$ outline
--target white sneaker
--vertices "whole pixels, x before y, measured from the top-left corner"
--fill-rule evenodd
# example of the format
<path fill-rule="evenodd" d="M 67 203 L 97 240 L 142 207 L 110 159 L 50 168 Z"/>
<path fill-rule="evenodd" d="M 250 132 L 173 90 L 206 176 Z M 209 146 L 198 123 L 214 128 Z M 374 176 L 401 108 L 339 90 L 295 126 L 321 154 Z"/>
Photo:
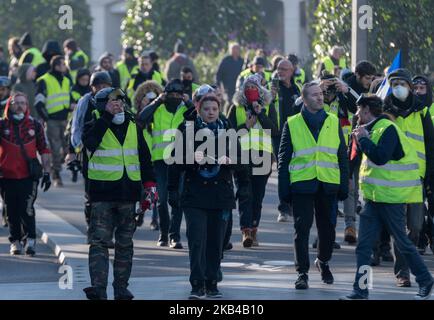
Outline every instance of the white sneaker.
<path fill-rule="evenodd" d="M 288 215 L 279 213 L 279 215 L 277 219 L 278 222 L 289 222 L 289 217 Z"/>
<path fill-rule="evenodd" d="M 15 242 L 11 243 L 10 248 L 10 254 L 13 255 L 17 255 L 21 254 L 21 245 L 19 241 L 13 241 Z"/>
<path fill-rule="evenodd" d="M 27 239 L 25 247 L 25 251 L 26 255 L 34 256 L 35 254 L 35 250 L 36 240 L 34 239 L 29 239 L 31 238 Z"/>

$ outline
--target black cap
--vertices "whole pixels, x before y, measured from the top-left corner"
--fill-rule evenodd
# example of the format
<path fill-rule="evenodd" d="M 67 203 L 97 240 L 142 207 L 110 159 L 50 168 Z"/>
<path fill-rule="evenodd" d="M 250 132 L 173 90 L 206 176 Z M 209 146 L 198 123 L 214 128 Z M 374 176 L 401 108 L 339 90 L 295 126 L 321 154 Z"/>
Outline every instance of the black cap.
<path fill-rule="evenodd" d="M 106 84 L 110 86 L 112 85 L 112 80 L 108 72 L 97 72 L 93 73 L 90 80 L 90 84 L 91 86 L 95 86 L 103 84 Z"/>
<path fill-rule="evenodd" d="M 395 70 L 388 75 L 388 80 L 390 84 L 392 81 L 393 80 L 398 79 L 406 81 L 411 87 L 412 85 L 412 79 L 410 71 L 409 71 L 406 69 L 401 68 L 396 70 Z"/>
<path fill-rule="evenodd" d="M 32 46 L 32 39 L 29 32 L 25 32 L 27 33 L 24 33 L 20 39 L 19 44 L 19 45 L 24 46 Z"/>
<path fill-rule="evenodd" d="M 174 92 L 181 93 L 181 95 L 184 91 L 184 87 L 182 81 L 178 79 L 173 79 L 175 80 L 172 80 L 166 85 L 164 91 L 167 93 Z"/>
<path fill-rule="evenodd" d="M 255 56 L 251 64 L 252 65 L 261 65 L 265 67 L 267 65 L 266 61 L 263 57 L 259 56 Z"/>

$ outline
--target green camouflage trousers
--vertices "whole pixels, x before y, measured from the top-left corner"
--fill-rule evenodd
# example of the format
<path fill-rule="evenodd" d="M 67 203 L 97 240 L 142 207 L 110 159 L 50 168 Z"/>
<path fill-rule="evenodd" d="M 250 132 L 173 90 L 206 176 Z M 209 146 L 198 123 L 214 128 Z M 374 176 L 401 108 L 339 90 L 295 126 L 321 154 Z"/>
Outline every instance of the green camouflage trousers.
<path fill-rule="evenodd" d="M 89 269 L 92 287 L 107 288 L 109 265 L 109 258 L 108 243 L 112 240 L 115 229 L 115 255 L 113 268 L 114 270 L 114 277 L 113 288 L 127 288 L 132 268 L 133 250 L 133 237 L 136 227 L 134 216 L 135 206 L 135 202 L 95 202 L 91 204 L 91 215 L 89 229 L 89 238 L 90 242 L 89 257 Z"/>

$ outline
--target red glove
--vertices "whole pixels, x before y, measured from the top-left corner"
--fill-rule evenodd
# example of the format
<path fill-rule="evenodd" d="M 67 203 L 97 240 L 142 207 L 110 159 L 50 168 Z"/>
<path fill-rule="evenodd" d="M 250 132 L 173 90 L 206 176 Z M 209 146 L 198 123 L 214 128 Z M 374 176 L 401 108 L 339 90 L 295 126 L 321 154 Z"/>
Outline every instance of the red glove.
<path fill-rule="evenodd" d="M 154 182 L 146 182 L 143 184 L 144 190 L 144 199 L 140 202 L 141 208 L 144 211 L 153 209 L 156 204 L 158 200 L 158 193 L 156 187 L 156 183 Z"/>

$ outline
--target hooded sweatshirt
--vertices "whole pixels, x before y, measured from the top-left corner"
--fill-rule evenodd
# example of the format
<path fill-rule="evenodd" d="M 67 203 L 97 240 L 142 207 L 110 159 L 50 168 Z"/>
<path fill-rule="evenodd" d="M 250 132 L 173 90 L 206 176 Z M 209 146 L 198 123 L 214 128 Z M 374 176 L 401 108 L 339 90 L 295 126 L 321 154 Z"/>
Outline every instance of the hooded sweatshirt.
<path fill-rule="evenodd" d="M 87 94 L 87 93 L 91 92 L 91 88 L 90 85 L 86 86 L 81 86 L 79 83 L 79 79 L 84 76 L 88 75 L 90 78 L 91 74 L 88 69 L 80 69 L 77 74 L 76 82 L 72 88 L 71 90 L 72 92 L 73 102 L 77 103 L 79 99 L 76 99 L 75 94 L 73 93 L 77 93 L 80 97 L 80 98 Z"/>
<path fill-rule="evenodd" d="M 49 72 L 50 68 L 50 62 L 52 58 L 53 57 L 57 55 L 63 55 L 62 50 L 58 42 L 54 40 L 48 40 L 44 45 L 42 49 L 42 54 L 45 59 L 47 62 L 42 64 L 37 67 L 37 79 L 42 76 L 47 72 Z"/>
<path fill-rule="evenodd" d="M 27 97 L 29 102 L 30 109 L 30 113 L 32 117 L 37 118 L 38 115 L 34 106 L 34 98 L 36 94 L 36 86 L 34 81 L 27 79 L 27 74 L 32 66 L 31 64 L 25 63 L 18 68 L 17 74 L 18 78 L 17 82 L 13 88 L 13 92 L 20 92 L 25 93 Z"/>
<path fill-rule="evenodd" d="M 37 154 L 50 154 L 46 138 L 43 127 L 39 122 L 30 116 L 29 108 L 27 108 L 24 119 L 19 121 L 15 120 L 10 110 L 11 99 L 9 99 L 4 112 L 4 118 L 0 120 L 0 168 L 4 179 L 24 179 L 29 177 L 28 166 L 17 139 L 17 134 L 21 139 L 24 146 L 28 158 L 36 158 Z"/>

